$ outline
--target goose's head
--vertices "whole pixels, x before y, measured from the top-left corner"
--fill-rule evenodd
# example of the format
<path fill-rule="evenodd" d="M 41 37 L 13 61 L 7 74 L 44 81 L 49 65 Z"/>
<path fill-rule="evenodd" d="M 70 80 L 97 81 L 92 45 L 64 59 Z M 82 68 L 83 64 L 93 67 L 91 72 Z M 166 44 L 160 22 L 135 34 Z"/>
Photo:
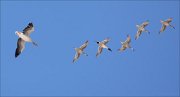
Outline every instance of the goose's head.
<path fill-rule="evenodd" d="M 78 48 L 74 48 L 76 52 L 78 49 Z"/>
<path fill-rule="evenodd" d="M 137 28 L 141 27 L 139 26 L 141 25 L 136 25 Z"/>
<path fill-rule="evenodd" d="M 23 33 L 16 31 L 15 30 L 15 34 L 18 36 L 22 34 L 23 34 Z"/>
<path fill-rule="evenodd" d="M 98 44 L 101 42 L 96 41 L 97 45 Z"/>
<path fill-rule="evenodd" d="M 123 45 L 125 43 L 121 41 L 119 42 Z"/>
<path fill-rule="evenodd" d="M 165 21 L 161 20 L 159 21 L 162 23 Z"/>

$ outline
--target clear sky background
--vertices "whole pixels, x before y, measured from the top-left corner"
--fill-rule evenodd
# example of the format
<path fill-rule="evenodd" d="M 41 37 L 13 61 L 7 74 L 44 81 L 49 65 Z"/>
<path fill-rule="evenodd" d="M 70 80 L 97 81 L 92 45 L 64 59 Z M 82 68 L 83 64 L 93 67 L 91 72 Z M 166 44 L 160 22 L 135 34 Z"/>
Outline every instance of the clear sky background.
<path fill-rule="evenodd" d="M 170 1 L 1 1 L 1 95 L 4 96 L 178 96 L 179 94 L 179 13 L 179 1 L 174 1 L 168 0 Z M 29 22 L 33 22 L 35 29 L 34 33 L 31 34 L 31 38 L 38 43 L 38 47 L 33 46 L 31 43 L 27 43 L 24 51 L 19 57 L 15 59 L 15 50 L 17 45 L 16 43 L 18 38 L 15 34 L 16 30 L 21 31 L 26 27 Z M 112 53 L 105 49 L 100 56 L 96 58 L 97 47 L 96 40 L 101 41 L 107 37 L 111 37 L 111 41 L 107 44 L 113 51 Z M 72 62 L 75 53 L 74 47 L 79 47 L 87 40 L 89 40 L 89 44 L 85 50 L 90 55 L 86 57 L 83 54 L 73 65 Z M 148 19 L 150 23 L 146 28 L 152 34 L 143 33 L 138 40 L 134 39 L 137 29 L 135 25 L 140 24 Z M 130 48 L 121 53 L 116 50 L 121 47 L 120 40 L 124 41 L 128 33 L 132 39 L 131 45 L 135 48 L 135 52 L 132 52 Z M 161 34 L 158 33 L 161 27 L 160 19 L 165 20 L 170 17 L 174 18 L 171 24 L 175 26 L 175 30 L 169 27 Z"/>

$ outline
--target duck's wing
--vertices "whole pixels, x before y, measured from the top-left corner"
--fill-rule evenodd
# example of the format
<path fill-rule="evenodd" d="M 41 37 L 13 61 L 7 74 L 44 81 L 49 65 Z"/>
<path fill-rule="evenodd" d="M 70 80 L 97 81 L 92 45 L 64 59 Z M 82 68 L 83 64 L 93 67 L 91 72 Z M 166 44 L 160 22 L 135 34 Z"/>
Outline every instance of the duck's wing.
<path fill-rule="evenodd" d="M 17 57 L 21 54 L 25 47 L 25 41 L 23 39 L 19 38 L 17 42 L 17 47 L 15 53 L 15 57 Z"/>
<path fill-rule="evenodd" d="M 162 24 L 162 26 L 160 30 L 160 32 L 162 32 L 166 29 L 166 25 Z"/>
<path fill-rule="evenodd" d="M 80 46 L 80 49 L 84 50 L 87 46 L 88 44 L 88 39 L 84 44 Z"/>
<path fill-rule="evenodd" d="M 34 28 L 33 23 L 29 23 L 27 27 L 24 28 L 23 33 L 28 36 L 34 31 Z"/>
<path fill-rule="evenodd" d="M 99 46 L 98 48 L 98 52 L 96 53 L 96 57 L 101 54 L 101 53 L 103 49 L 103 48 Z"/>
<path fill-rule="evenodd" d="M 110 40 L 110 38 L 107 38 L 102 41 L 103 44 L 107 44 Z"/>
<path fill-rule="evenodd" d="M 76 52 L 75 57 L 74 55 L 73 63 L 80 57 L 80 53 Z"/>
<path fill-rule="evenodd" d="M 127 35 L 127 39 L 126 39 L 125 43 L 128 43 L 128 45 L 131 41 L 130 35 Z"/>
<path fill-rule="evenodd" d="M 165 22 L 170 23 L 172 20 L 172 18 L 168 18 Z"/>
<path fill-rule="evenodd" d="M 118 50 L 120 51 L 124 51 L 126 48 L 126 46 L 122 45 L 120 49 Z"/>
<path fill-rule="evenodd" d="M 149 21 L 145 21 L 147 22 L 144 22 L 140 25 L 144 28 L 145 27 L 149 24 Z"/>
<path fill-rule="evenodd" d="M 137 40 L 141 34 L 142 32 L 143 31 L 138 29 L 137 34 L 136 32 L 135 40 Z"/>

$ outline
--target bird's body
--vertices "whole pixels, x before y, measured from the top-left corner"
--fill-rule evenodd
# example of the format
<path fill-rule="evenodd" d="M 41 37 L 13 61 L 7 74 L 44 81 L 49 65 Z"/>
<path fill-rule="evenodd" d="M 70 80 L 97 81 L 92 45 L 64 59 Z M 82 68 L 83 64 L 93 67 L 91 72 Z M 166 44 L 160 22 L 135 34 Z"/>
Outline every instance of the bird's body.
<path fill-rule="evenodd" d="M 25 42 L 30 42 L 34 44 L 36 46 L 38 45 L 33 41 L 32 40 L 30 37 L 30 33 L 34 31 L 34 28 L 32 23 L 29 23 L 27 27 L 23 30 L 23 32 L 16 31 L 15 33 L 19 38 L 17 42 L 17 47 L 15 53 L 15 57 L 17 57 L 21 54 L 25 47 Z"/>
<path fill-rule="evenodd" d="M 107 48 L 106 49 L 108 48 L 104 43 L 100 42 L 98 45 L 103 48 Z"/>
<path fill-rule="evenodd" d="M 32 42 L 32 40 L 29 36 L 25 35 L 21 32 L 16 31 L 15 34 L 16 32 L 17 36 L 26 42 Z"/>
<path fill-rule="evenodd" d="M 103 49 L 104 48 L 110 50 L 108 51 L 113 51 L 107 46 L 106 45 L 110 40 L 111 39 L 107 38 L 101 42 L 98 42 L 97 40 L 98 48 L 98 53 L 97 51 L 96 56 L 100 55 Z"/>
<path fill-rule="evenodd" d="M 138 30 L 135 37 L 135 40 L 139 38 L 139 37 L 142 33 L 143 32 L 148 32 L 150 35 L 150 32 L 144 28 L 150 23 L 147 21 L 145 22 L 144 22 L 140 25 L 136 25 L 136 26 Z"/>
<path fill-rule="evenodd" d="M 117 50 L 119 51 L 123 51 L 127 49 L 127 48 L 131 48 L 134 52 L 134 47 L 133 49 L 130 45 L 131 39 L 129 35 L 127 35 L 127 37 L 126 41 L 120 43 L 122 44 L 122 45 L 120 49 Z"/>
<path fill-rule="evenodd" d="M 83 54 L 87 56 L 88 56 L 83 50 L 87 47 L 88 43 L 88 39 L 83 45 L 78 48 L 75 48 L 76 53 L 73 60 L 73 63 L 79 58 L 81 54 Z"/>
<path fill-rule="evenodd" d="M 175 29 L 176 28 L 169 23 L 172 22 L 172 18 L 168 18 L 168 19 L 164 21 L 162 20 L 160 20 L 160 21 L 162 25 L 162 26 L 159 32 L 160 33 L 165 31 L 166 27 L 170 26 L 171 27 Z"/>

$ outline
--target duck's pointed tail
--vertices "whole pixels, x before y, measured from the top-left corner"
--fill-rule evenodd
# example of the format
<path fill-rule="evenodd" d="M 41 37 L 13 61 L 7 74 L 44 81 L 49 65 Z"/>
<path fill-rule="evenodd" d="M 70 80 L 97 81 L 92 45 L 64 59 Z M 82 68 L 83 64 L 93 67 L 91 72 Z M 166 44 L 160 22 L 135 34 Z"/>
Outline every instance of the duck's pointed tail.
<path fill-rule="evenodd" d="M 34 42 L 33 43 L 32 41 L 33 45 L 38 46 L 38 44 Z"/>

